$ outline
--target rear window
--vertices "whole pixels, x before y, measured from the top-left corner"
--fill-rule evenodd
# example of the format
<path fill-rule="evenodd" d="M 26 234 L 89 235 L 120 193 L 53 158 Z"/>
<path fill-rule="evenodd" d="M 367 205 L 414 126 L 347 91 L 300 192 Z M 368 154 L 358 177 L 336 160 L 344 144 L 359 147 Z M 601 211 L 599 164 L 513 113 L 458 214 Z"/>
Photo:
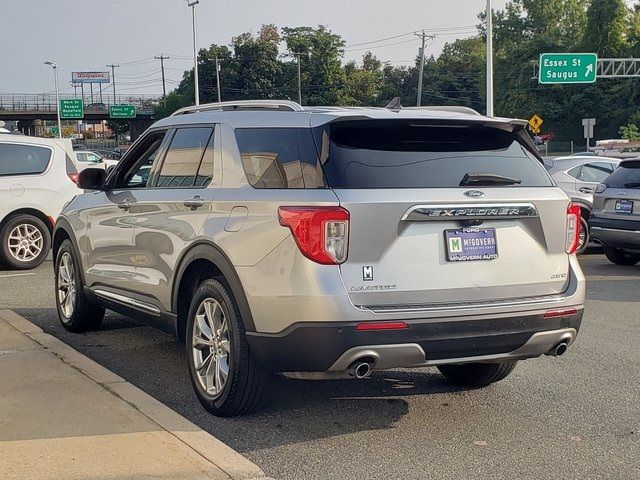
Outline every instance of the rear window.
<path fill-rule="evenodd" d="M 602 182 L 612 188 L 640 188 L 640 160 L 635 161 L 623 161 L 615 171 Z"/>
<path fill-rule="evenodd" d="M 481 126 L 460 124 L 443 125 L 416 121 L 388 121 L 369 120 L 337 122 L 319 128 L 314 132 L 327 182 L 332 188 L 423 188 L 458 187 L 466 173 L 494 174 L 520 180 L 512 186 L 549 186 L 553 184 L 544 166 L 524 145 L 524 140 L 518 134 Z"/>
<path fill-rule="evenodd" d="M 52 152 L 49 148 L 31 145 L 9 144 L 2 143 L 0 146 L 0 176 L 13 175 L 38 174 L 42 173 L 46 170 L 50 160 Z"/>

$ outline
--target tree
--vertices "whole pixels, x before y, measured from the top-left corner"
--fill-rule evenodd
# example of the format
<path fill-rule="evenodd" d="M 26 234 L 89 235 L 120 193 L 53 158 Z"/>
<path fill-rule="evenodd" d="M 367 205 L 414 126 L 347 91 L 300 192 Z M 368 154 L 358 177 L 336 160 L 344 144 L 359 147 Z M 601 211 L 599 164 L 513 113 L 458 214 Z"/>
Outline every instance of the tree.
<path fill-rule="evenodd" d="M 601 57 L 619 57 L 624 56 L 628 53 L 629 49 L 625 36 L 627 29 L 627 19 L 628 11 L 623 0 L 592 0 L 587 12 L 587 23 L 583 43 L 585 49 L 596 53 Z"/>

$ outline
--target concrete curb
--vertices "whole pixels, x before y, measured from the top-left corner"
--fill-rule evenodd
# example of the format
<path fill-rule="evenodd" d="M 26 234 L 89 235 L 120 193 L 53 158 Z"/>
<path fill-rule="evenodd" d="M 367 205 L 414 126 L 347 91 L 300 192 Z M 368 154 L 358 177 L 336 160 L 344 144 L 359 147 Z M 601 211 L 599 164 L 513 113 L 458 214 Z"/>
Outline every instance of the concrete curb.
<path fill-rule="evenodd" d="M 0 310 L 0 318 L 56 356 L 101 386 L 113 395 L 120 398 L 131 405 L 161 428 L 170 433 L 198 454 L 222 470 L 233 480 L 269 480 L 259 467 L 225 444 L 135 386 L 94 361 L 90 359 L 55 337 L 42 331 L 42 329 L 10 310 Z"/>

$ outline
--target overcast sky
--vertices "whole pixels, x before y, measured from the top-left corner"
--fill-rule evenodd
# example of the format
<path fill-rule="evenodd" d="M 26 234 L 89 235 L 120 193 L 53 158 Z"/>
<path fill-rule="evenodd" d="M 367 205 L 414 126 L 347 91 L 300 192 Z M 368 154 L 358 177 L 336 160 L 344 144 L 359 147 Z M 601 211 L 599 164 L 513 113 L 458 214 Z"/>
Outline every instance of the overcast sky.
<path fill-rule="evenodd" d="M 2 19 L 0 58 L 0 92 L 36 93 L 53 91 L 51 70 L 41 62 L 48 60 L 58 62 L 62 92 L 73 93 L 70 83 L 72 71 L 106 70 L 105 65 L 114 62 L 122 66 L 116 70 L 116 83 L 119 93 L 161 93 L 159 61 L 151 58 L 163 52 L 171 57 L 165 64 L 169 90 L 173 88 L 191 62 L 191 13 L 184 0 L 3 0 L 0 15 Z M 200 0 L 197 10 L 198 20 L 198 46 L 204 48 L 212 43 L 229 44 L 232 36 L 247 31 L 256 32 L 263 23 L 274 23 L 279 26 L 325 25 L 347 41 L 345 59 L 359 59 L 368 48 L 382 60 L 400 64 L 410 64 L 417 53 L 419 40 L 409 35 L 375 43 L 367 43 L 421 29 L 430 30 L 439 37 L 428 47 L 427 54 L 438 54 L 446 42 L 471 35 L 478 21 L 477 16 L 487 3 L 482 0 L 229 0 Z M 494 8 L 503 8 L 507 0 L 494 0 Z"/>

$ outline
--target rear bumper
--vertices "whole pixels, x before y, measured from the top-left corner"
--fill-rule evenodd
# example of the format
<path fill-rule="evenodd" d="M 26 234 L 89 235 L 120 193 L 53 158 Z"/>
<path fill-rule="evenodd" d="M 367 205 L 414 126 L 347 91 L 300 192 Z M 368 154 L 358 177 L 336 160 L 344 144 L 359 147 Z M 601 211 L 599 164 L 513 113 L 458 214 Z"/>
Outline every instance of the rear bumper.
<path fill-rule="evenodd" d="M 592 238 L 606 246 L 618 248 L 640 250 L 640 222 L 633 220 L 624 220 L 596 218 L 592 217 L 589 221 L 590 229 L 590 234 Z"/>
<path fill-rule="evenodd" d="M 546 353 L 560 341 L 573 342 L 579 330 L 583 312 L 581 307 L 575 314 L 545 319 L 543 314 L 527 314 L 493 318 L 482 318 L 453 321 L 407 321 L 408 329 L 389 331 L 355 331 L 356 322 L 298 323 L 277 334 L 247 333 L 252 353 L 271 370 L 279 372 L 308 372 L 345 371 L 354 360 L 367 356 L 374 360 L 374 368 L 412 367 L 476 361 L 495 361 L 536 357 Z"/>

